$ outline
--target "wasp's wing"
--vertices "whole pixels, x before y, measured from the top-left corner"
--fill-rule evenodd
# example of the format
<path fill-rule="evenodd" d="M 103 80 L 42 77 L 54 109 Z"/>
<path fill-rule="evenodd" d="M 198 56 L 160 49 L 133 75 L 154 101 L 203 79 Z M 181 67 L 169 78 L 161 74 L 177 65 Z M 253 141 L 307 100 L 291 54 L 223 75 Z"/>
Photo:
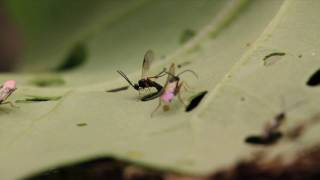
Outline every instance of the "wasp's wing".
<path fill-rule="evenodd" d="M 175 79 L 175 65 L 173 62 L 170 67 L 168 73 L 167 71 L 168 76 L 166 82 L 164 86 L 160 92 L 161 92 L 161 94 L 164 92 L 168 85 L 171 81 L 174 77 Z"/>
<path fill-rule="evenodd" d="M 169 69 L 168 74 L 167 80 L 166 84 L 170 82 L 168 81 L 171 81 L 171 79 L 175 78 L 175 65 L 176 64 L 172 63 Z"/>
<path fill-rule="evenodd" d="M 142 70 L 141 79 L 144 79 L 148 77 L 148 73 L 151 66 L 152 62 L 154 58 L 154 54 L 152 50 L 149 50 L 145 53 L 143 62 L 142 66 Z"/>

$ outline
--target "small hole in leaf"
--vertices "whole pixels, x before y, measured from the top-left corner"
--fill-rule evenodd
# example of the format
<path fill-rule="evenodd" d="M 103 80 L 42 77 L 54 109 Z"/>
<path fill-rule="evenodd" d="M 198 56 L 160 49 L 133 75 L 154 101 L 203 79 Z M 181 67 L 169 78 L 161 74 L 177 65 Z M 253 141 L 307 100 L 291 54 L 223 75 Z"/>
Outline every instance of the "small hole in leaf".
<path fill-rule="evenodd" d="M 125 86 L 121 87 L 108 90 L 105 92 L 117 92 L 126 90 L 130 87 L 128 86 Z"/>
<path fill-rule="evenodd" d="M 271 53 L 267 55 L 263 58 L 264 64 L 265 66 L 269 66 L 273 64 L 277 61 L 278 61 L 283 57 L 281 56 L 285 56 L 287 54 L 283 52 L 274 52 L 272 53 Z"/>
<path fill-rule="evenodd" d="M 50 96 L 52 97 L 46 96 L 37 96 L 29 95 L 28 97 L 20 100 L 18 100 L 14 101 L 17 103 L 24 103 L 39 102 L 52 101 L 56 101 L 62 98 L 62 96 Z"/>
<path fill-rule="evenodd" d="M 80 43 L 73 47 L 73 48 L 70 53 L 66 58 L 55 70 L 58 71 L 62 71 L 71 70 L 76 68 L 84 64 L 87 58 L 87 48 L 84 43 Z"/>
<path fill-rule="evenodd" d="M 318 70 L 313 74 L 311 76 L 307 82 L 307 85 L 310 86 L 315 86 L 320 85 L 320 69 Z"/>
<path fill-rule="evenodd" d="M 195 31 L 190 29 L 185 29 L 187 30 L 184 30 L 180 38 L 180 44 L 183 44 L 187 42 L 191 39 L 196 35 L 196 32 Z"/>
<path fill-rule="evenodd" d="M 280 132 L 275 132 L 273 133 L 272 133 L 268 136 L 266 137 L 257 135 L 253 135 L 246 138 L 245 141 L 246 143 L 254 145 L 271 145 L 275 143 L 282 137 L 282 133 Z"/>
<path fill-rule="evenodd" d="M 60 86 L 65 84 L 65 82 L 62 78 L 54 76 L 47 76 L 36 78 L 32 80 L 31 81 L 30 83 L 37 86 L 42 87 L 43 87 Z"/>
<path fill-rule="evenodd" d="M 192 111 L 193 109 L 197 107 L 202 100 L 204 96 L 209 92 L 207 91 L 202 91 L 204 92 L 200 92 L 199 94 L 192 98 L 192 99 L 188 106 L 187 106 L 185 111 L 188 112 Z"/>

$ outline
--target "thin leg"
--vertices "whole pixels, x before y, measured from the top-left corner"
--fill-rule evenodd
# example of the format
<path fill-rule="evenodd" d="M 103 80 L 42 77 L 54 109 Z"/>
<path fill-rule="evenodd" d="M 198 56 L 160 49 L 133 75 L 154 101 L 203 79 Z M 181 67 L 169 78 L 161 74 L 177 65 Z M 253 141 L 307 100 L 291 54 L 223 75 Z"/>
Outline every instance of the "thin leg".
<path fill-rule="evenodd" d="M 181 103 L 185 106 L 187 106 L 182 97 L 180 91 L 178 94 L 178 98 Z"/>
<path fill-rule="evenodd" d="M 186 91 L 193 90 L 195 89 L 191 87 L 184 81 L 183 84 L 184 82 L 184 88 Z"/>
<path fill-rule="evenodd" d="M 1 104 L 8 104 L 13 108 L 18 108 L 18 106 L 16 106 L 13 102 L 9 101 L 6 101 Z"/>
<path fill-rule="evenodd" d="M 185 101 L 184 103 L 183 99 L 181 95 L 181 91 L 180 91 L 182 86 L 184 85 L 184 82 L 182 82 L 178 85 L 177 89 L 177 93 L 179 101 L 185 106 L 186 106 Z"/>
<path fill-rule="evenodd" d="M 166 73 L 166 68 L 164 68 L 160 73 L 154 76 L 151 77 L 147 77 L 150 79 L 152 78 L 156 79 L 165 75 L 166 75 L 165 71 Z"/>
<path fill-rule="evenodd" d="M 155 109 L 151 114 L 151 116 L 152 118 L 154 114 L 159 108 L 162 104 L 162 102 L 160 98 L 159 99 L 159 103 L 157 107 Z"/>
<path fill-rule="evenodd" d="M 144 87 L 143 92 L 145 95 L 147 90 L 145 88 Z"/>

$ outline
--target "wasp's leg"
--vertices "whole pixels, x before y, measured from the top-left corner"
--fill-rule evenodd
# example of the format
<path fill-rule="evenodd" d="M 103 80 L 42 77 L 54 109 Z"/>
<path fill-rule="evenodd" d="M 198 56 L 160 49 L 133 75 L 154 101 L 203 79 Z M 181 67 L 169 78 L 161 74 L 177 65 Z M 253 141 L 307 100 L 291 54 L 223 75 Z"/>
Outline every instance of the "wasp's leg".
<path fill-rule="evenodd" d="M 159 103 L 155 109 L 151 114 L 151 117 L 153 117 L 154 113 L 159 109 L 162 104 L 162 102 L 160 98 L 159 99 Z"/>
<path fill-rule="evenodd" d="M 164 68 L 161 72 L 154 76 L 148 77 L 149 79 L 153 79 L 151 78 L 156 79 L 165 75 L 166 75 L 166 68 Z"/>
<path fill-rule="evenodd" d="M 185 106 L 187 106 L 182 97 L 180 91 L 178 94 L 178 98 L 181 103 Z"/>
<path fill-rule="evenodd" d="M 181 88 L 184 84 L 184 82 L 182 82 L 178 85 L 177 90 L 177 95 L 180 102 L 185 106 L 187 106 L 183 99 L 181 95 Z"/>
<path fill-rule="evenodd" d="M 140 89 L 138 90 L 139 96 L 140 98 L 141 96 L 141 90 L 142 90 L 144 89 Z"/>
<path fill-rule="evenodd" d="M 13 108 L 19 108 L 19 106 L 16 106 L 13 102 L 9 101 L 6 101 L 1 104 L 8 104 Z"/>
<path fill-rule="evenodd" d="M 187 91 L 192 91 L 195 89 L 191 87 L 184 81 L 183 82 L 183 86 L 186 92 Z"/>

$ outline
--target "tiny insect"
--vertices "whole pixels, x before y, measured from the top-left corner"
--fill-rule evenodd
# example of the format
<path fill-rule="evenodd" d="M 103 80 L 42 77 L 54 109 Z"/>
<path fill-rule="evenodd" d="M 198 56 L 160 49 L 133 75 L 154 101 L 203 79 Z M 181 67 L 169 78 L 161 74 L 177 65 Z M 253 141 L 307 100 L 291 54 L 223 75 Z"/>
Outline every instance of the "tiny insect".
<path fill-rule="evenodd" d="M 272 120 L 267 122 L 263 130 L 262 135 L 254 135 L 247 137 L 245 141 L 248 143 L 252 144 L 263 145 L 268 145 L 272 144 L 276 142 L 281 138 L 283 134 L 279 131 L 280 126 L 283 124 L 286 118 L 286 116 L 285 112 L 282 112 L 278 114 Z"/>
<path fill-rule="evenodd" d="M 280 127 L 282 126 L 286 119 L 286 112 L 290 109 L 285 109 L 284 106 L 284 101 L 282 98 L 282 106 L 284 110 L 276 115 L 272 120 L 267 122 L 265 125 L 261 136 L 249 136 L 246 140 L 246 142 L 256 144 L 263 144 L 267 145 L 272 144 L 279 140 L 283 135 L 284 134 L 280 131 Z M 295 104 L 291 107 L 289 108 L 291 109 L 299 105 L 303 101 L 301 101 Z"/>
<path fill-rule="evenodd" d="M 175 96 L 178 96 L 178 98 L 182 104 L 186 106 L 186 105 L 183 100 L 180 93 L 181 89 L 181 87 L 184 87 L 187 91 L 188 86 L 187 85 L 184 81 L 180 81 L 180 75 L 186 72 L 190 72 L 191 73 L 197 78 L 198 78 L 197 74 L 194 71 L 190 70 L 185 70 L 176 75 L 175 74 L 175 65 L 176 64 L 172 63 L 169 69 L 169 72 L 165 72 L 169 75 L 168 76 L 166 83 L 164 87 L 158 94 L 160 94 L 156 97 L 160 96 L 158 105 L 152 113 L 151 116 L 152 117 L 155 112 L 161 107 L 162 103 L 165 103 L 164 107 L 163 105 L 163 110 L 167 112 L 170 108 L 169 103 L 173 100 Z"/>
<path fill-rule="evenodd" d="M 152 50 L 148 50 L 145 54 L 142 66 L 142 70 L 141 79 L 137 82 L 139 83 L 132 83 L 126 75 L 122 71 L 118 70 L 117 72 L 136 90 L 139 91 L 139 95 L 141 89 L 144 89 L 152 87 L 156 88 L 158 92 L 162 90 L 163 87 L 159 84 L 152 80 L 150 79 L 155 79 L 164 76 L 165 74 L 166 69 L 165 69 L 158 74 L 154 76 L 148 76 L 149 70 L 153 60 L 154 56 L 154 54 Z M 154 98 L 156 98 L 155 96 Z"/>
<path fill-rule="evenodd" d="M 0 86 L 0 104 L 10 104 L 11 107 L 17 107 L 10 101 L 6 101 L 9 96 L 17 89 L 16 86 L 16 81 L 14 80 L 8 80 L 6 81 L 5 81 L 3 85 Z"/>

